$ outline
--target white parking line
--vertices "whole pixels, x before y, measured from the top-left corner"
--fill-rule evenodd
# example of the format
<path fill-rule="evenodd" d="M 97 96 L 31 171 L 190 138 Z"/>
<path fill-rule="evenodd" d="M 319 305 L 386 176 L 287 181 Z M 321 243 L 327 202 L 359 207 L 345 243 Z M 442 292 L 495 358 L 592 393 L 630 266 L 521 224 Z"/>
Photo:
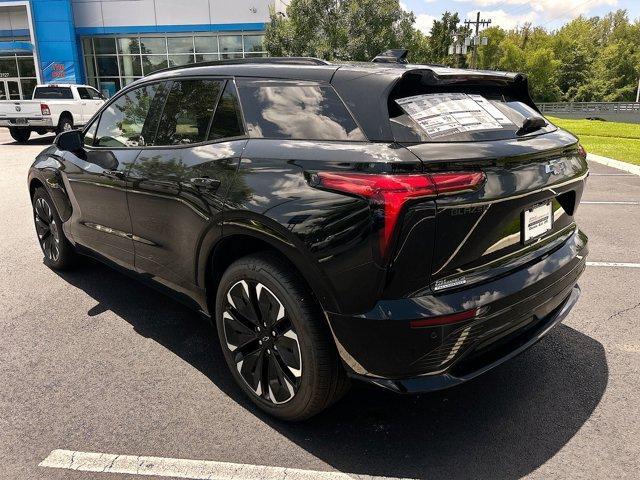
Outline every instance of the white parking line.
<path fill-rule="evenodd" d="M 580 204 L 600 204 L 625 205 L 640 205 L 640 201 L 581 201 Z"/>
<path fill-rule="evenodd" d="M 591 171 L 590 176 L 615 176 L 632 177 L 636 176 L 636 175 L 629 173 L 592 173 Z"/>
<path fill-rule="evenodd" d="M 634 268 L 640 268 L 640 263 L 634 263 L 614 262 L 586 262 L 587 266 L 598 267 L 613 267 Z"/>
<path fill-rule="evenodd" d="M 80 471 L 181 478 L 188 479 L 229 480 L 307 480 L 317 479 L 322 480 L 347 480 L 356 479 L 379 480 L 389 479 L 389 477 L 381 477 L 351 474 L 339 472 L 328 472 L 231 463 L 201 460 L 194 460 L 145 456 L 120 455 L 112 454 L 63 450 L 54 450 L 38 466 Z"/>

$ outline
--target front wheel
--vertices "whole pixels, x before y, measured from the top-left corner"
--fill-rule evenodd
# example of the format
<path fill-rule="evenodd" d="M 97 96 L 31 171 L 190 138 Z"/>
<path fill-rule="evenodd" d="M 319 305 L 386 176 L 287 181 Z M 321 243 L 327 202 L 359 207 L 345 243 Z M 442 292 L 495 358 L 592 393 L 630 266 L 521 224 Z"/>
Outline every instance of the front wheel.
<path fill-rule="evenodd" d="M 75 265 L 77 259 L 77 255 L 73 247 L 65 236 L 62 230 L 62 222 L 49 195 L 43 187 L 40 187 L 35 190 L 32 201 L 35 226 L 38 240 L 44 255 L 44 263 L 51 268 L 58 270 L 65 270 Z"/>
<path fill-rule="evenodd" d="M 320 310 L 304 287 L 301 280 L 283 260 L 271 254 L 246 256 L 232 264 L 223 275 L 218 289 L 216 303 L 216 324 L 225 358 L 235 380 L 249 398 L 264 411 L 276 417 L 287 420 L 302 420 L 317 414 L 340 398 L 348 388 L 348 380 L 342 368 L 328 328 Z"/>
<path fill-rule="evenodd" d="M 31 130 L 27 128 L 16 128 L 12 127 L 8 129 L 12 138 L 19 143 L 26 143 L 29 139 L 31 135 Z"/>

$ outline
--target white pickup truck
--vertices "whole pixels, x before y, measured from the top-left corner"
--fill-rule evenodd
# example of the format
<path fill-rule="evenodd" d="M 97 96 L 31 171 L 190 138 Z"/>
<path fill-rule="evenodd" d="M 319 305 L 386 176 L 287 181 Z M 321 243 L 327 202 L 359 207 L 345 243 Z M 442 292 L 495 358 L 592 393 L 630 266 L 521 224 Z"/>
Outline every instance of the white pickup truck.
<path fill-rule="evenodd" d="M 61 132 L 85 125 L 104 103 L 106 99 L 102 94 L 92 87 L 87 85 L 63 84 L 36 85 L 33 93 L 32 100 L 12 100 L 0 101 L 0 127 L 8 127 L 11 135 L 17 142 L 22 143 L 28 140 L 33 130 L 40 135 L 49 132 Z"/>

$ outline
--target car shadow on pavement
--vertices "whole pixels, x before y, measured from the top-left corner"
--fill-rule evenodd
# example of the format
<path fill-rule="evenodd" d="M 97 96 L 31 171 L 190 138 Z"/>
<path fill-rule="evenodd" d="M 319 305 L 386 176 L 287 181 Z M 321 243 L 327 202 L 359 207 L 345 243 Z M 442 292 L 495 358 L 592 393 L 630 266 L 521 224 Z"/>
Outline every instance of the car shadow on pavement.
<path fill-rule="evenodd" d="M 28 146 L 36 146 L 40 145 L 45 146 L 51 145 L 56 137 L 55 134 L 48 134 L 41 136 L 33 136 L 27 141 L 23 143 L 20 143 L 12 139 L 1 144 L 6 145 L 12 145 L 21 146 L 19 145 Z"/>
<path fill-rule="evenodd" d="M 210 378 L 222 391 L 287 438 L 336 469 L 352 474 L 418 478 L 474 478 L 507 479 L 518 478 L 535 470 L 556 454 L 578 431 L 589 418 L 603 396 L 608 380 L 608 368 L 604 348 L 599 342 L 567 326 L 560 325 L 538 344 L 513 360 L 466 384 L 445 391 L 415 396 L 402 396 L 361 384 L 355 384 L 346 397 L 330 409 L 306 422 L 291 424 L 275 420 L 261 413 L 242 394 L 233 382 L 222 356 L 214 328 L 187 308 L 140 283 L 94 261 L 90 260 L 76 271 L 60 273 L 61 277 L 94 298 L 99 304 L 88 312 L 92 316 L 109 309 L 132 325 L 137 333 L 156 341 Z"/>

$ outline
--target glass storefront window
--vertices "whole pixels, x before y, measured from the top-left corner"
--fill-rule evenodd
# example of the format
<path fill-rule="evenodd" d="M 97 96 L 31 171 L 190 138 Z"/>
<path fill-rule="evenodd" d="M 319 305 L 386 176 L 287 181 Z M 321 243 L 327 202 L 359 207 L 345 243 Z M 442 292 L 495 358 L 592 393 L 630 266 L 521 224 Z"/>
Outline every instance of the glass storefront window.
<path fill-rule="evenodd" d="M 142 58 L 143 71 L 144 75 L 146 75 L 152 72 L 160 69 L 167 68 L 167 61 L 166 56 L 154 55 L 143 55 Z"/>
<path fill-rule="evenodd" d="M 120 78 L 100 78 L 98 88 L 102 94 L 108 98 L 114 95 L 121 87 Z"/>
<path fill-rule="evenodd" d="M 125 37 L 123 38 L 118 38 L 118 52 L 121 54 L 140 54 L 140 44 L 138 38 L 133 38 Z"/>
<path fill-rule="evenodd" d="M 34 77 L 34 79 L 25 79 L 21 80 L 21 84 L 23 99 L 31 99 L 34 90 L 37 83 L 37 81 Z"/>
<path fill-rule="evenodd" d="M 141 60 L 140 56 L 136 55 L 124 55 L 119 57 L 120 65 L 120 74 L 123 76 L 142 76 L 142 67 Z"/>
<path fill-rule="evenodd" d="M 195 46 L 196 52 L 201 53 L 218 53 L 218 36 L 204 36 L 198 37 L 198 35 L 195 39 Z"/>
<path fill-rule="evenodd" d="M 94 61 L 94 57 L 92 56 L 84 56 L 86 71 L 88 77 L 93 77 L 97 76 Z"/>
<path fill-rule="evenodd" d="M 107 57 L 96 57 L 97 67 L 98 76 L 102 77 L 109 76 L 115 77 L 119 76 L 118 66 L 117 61 L 117 57 L 113 56 Z"/>
<path fill-rule="evenodd" d="M 116 54 L 116 45 L 115 38 L 105 38 L 95 37 L 93 41 L 95 52 L 96 55 L 105 54 Z"/>
<path fill-rule="evenodd" d="M 90 38 L 86 38 L 82 39 L 82 44 L 83 50 L 85 55 L 93 55 L 94 51 L 93 50 L 92 39 Z"/>
<path fill-rule="evenodd" d="M 220 35 L 219 40 L 220 52 L 243 52 L 242 43 L 242 35 Z"/>
<path fill-rule="evenodd" d="M 193 37 L 190 36 L 186 37 L 171 37 L 167 38 L 168 52 L 169 54 L 188 53 L 193 53 L 194 48 L 193 41 Z"/>
<path fill-rule="evenodd" d="M 141 37 L 140 40 L 141 54 L 167 54 L 166 41 L 165 37 Z"/>
<path fill-rule="evenodd" d="M 244 38 L 244 53 L 253 52 L 260 52 L 264 51 L 264 35 L 246 35 L 242 38 Z"/>
<path fill-rule="evenodd" d="M 243 54 L 240 52 L 238 53 L 221 53 L 221 58 L 224 59 L 230 59 L 243 58 Z"/>
<path fill-rule="evenodd" d="M 10 57 L 0 57 L 0 76 L 5 77 L 18 77 L 18 72 L 17 65 L 15 55 Z"/>
<path fill-rule="evenodd" d="M 204 32 L 191 35 L 174 34 L 163 36 L 156 34 L 147 35 L 107 36 L 86 37 L 81 39 L 82 44 L 87 82 L 102 91 L 106 89 L 108 95 L 114 87 L 118 89 L 149 73 L 171 66 L 187 65 L 196 62 L 204 62 L 247 57 L 262 57 L 268 55 L 264 50 L 264 36 L 261 32 L 238 33 L 227 32 L 218 34 L 210 32 Z"/>
<path fill-rule="evenodd" d="M 17 58 L 19 73 L 20 77 L 35 77 L 36 75 L 35 65 L 33 57 L 19 57 Z"/>
<path fill-rule="evenodd" d="M 219 60 L 219 54 L 196 54 L 196 62 L 204 62 L 215 61 Z"/>
<path fill-rule="evenodd" d="M 190 64 L 190 63 L 194 63 L 194 59 L 193 55 L 169 55 L 169 65 L 170 67 Z"/>

